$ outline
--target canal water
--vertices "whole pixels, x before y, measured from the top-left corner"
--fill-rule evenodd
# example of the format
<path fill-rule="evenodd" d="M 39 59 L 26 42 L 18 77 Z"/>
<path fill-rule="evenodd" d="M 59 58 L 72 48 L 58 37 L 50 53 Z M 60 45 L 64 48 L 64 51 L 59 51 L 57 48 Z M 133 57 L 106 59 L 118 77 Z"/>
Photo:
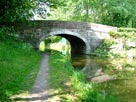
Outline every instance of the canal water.
<path fill-rule="evenodd" d="M 132 59 L 114 58 L 115 59 L 109 58 L 111 59 L 107 58 L 94 57 L 86 55 L 76 55 L 72 56 L 72 64 L 75 68 L 76 70 L 80 70 L 84 72 L 86 76 L 87 81 L 92 82 L 98 83 L 100 85 L 101 91 L 105 94 L 111 95 L 116 97 L 120 99 L 121 102 L 136 102 L 136 59 Z"/>

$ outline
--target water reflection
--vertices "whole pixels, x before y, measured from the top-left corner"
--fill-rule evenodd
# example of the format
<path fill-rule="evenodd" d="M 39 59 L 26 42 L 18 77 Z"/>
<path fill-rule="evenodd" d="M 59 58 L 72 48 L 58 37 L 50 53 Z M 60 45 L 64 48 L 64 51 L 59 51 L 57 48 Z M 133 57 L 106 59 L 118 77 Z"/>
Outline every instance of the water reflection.
<path fill-rule="evenodd" d="M 121 102 L 136 102 L 136 97 L 135 99 L 136 93 L 136 59 L 131 60 L 129 59 L 111 59 L 96 57 L 91 57 L 86 55 L 86 56 L 77 55 L 72 57 L 72 62 L 73 66 L 77 69 L 79 69 L 84 72 L 88 81 L 92 81 L 99 82 L 99 83 L 101 87 L 102 92 L 106 94 L 110 94 L 120 98 L 121 100 Z M 100 83 L 101 82 L 103 83 Z"/>
<path fill-rule="evenodd" d="M 136 96 L 135 98 L 136 94 L 136 79 L 134 78 L 130 79 L 117 79 L 112 81 L 104 82 L 106 83 L 101 83 L 101 87 L 102 91 L 106 93 L 106 94 L 110 94 L 115 96 L 119 98 L 121 101 L 122 102 L 136 102 Z"/>
<path fill-rule="evenodd" d="M 87 80 L 92 81 L 99 82 L 103 82 L 111 79 L 114 79 L 105 73 L 103 71 L 102 65 L 103 65 L 100 60 L 99 58 L 99 61 L 96 57 L 92 57 L 85 55 L 87 56 L 83 55 L 84 56 L 79 55 L 81 56 L 74 56 L 72 59 L 73 64 L 72 62 L 72 64 L 77 70 L 78 68 L 85 73 L 86 77 Z"/>

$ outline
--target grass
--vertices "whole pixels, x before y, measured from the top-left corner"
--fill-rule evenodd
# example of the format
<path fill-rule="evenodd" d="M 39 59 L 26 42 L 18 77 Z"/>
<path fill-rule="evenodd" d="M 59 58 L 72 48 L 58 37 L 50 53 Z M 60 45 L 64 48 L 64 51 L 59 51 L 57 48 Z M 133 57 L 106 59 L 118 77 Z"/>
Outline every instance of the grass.
<path fill-rule="evenodd" d="M 69 61 L 67 56 L 64 56 L 59 53 L 55 52 L 54 51 L 51 55 L 50 53 L 49 62 L 49 67 L 50 65 L 49 74 L 49 83 L 50 87 L 55 89 L 58 88 L 63 87 L 62 83 L 64 83 L 68 81 L 70 81 L 70 77 L 68 76 L 72 75 L 73 67 L 72 67 L 70 62 Z"/>
<path fill-rule="evenodd" d="M 70 62 L 70 58 L 69 60 L 68 56 L 61 55 L 60 53 L 54 53 L 50 55 L 49 62 L 50 69 L 49 70 L 49 85 L 51 90 L 52 88 L 55 92 L 57 89 L 57 94 L 59 98 L 60 96 L 60 101 L 58 102 L 119 102 L 119 100 L 112 96 L 106 95 L 102 93 L 99 89 L 99 86 L 97 84 L 86 82 L 86 80 L 84 75 L 85 74 L 80 71 L 75 71 Z M 64 94 L 59 94 L 62 93 Z"/>
<path fill-rule="evenodd" d="M 36 77 L 37 73 L 39 69 L 40 61 L 41 58 L 37 52 L 33 50 L 31 46 L 20 41 L 13 39 L 15 38 L 12 38 L 8 39 L 0 39 L 0 102 L 6 102 L 11 101 L 10 98 L 12 96 L 17 94 L 26 93 L 31 90 L 32 87 Z M 8 38 L 7 36 L 6 38 Z"/>
<path fill-rule="evenodd" d="M 39 69 L 40 61 L 41 58 L 37 52 L 33 50 L 31 46 L 15 39 L 10 33 L 12 32 L 11 29 L 4 28 L 0 28 L 0 102 L 11 102 L 10 97 L 17 94 L 26 93 L 31 89 L 36 77 L 37 73 Z M 85 77 L 83 73 L 79 71 L 75 71 L 71 64 L 69 57 L 65 55 L 65 56 L 55 52 L 55 53 L 51 54 L 49 58 L 49 67 L 50 65 L 49 74 L 49 83 L 50 89 L 57 90 L 57 94 L 60 95 L 60 102 L 118 102 L 114 97 L 108 96 L 103 95 L 98 89 L 99 89 L 96 84 L 86 82 Z"/>

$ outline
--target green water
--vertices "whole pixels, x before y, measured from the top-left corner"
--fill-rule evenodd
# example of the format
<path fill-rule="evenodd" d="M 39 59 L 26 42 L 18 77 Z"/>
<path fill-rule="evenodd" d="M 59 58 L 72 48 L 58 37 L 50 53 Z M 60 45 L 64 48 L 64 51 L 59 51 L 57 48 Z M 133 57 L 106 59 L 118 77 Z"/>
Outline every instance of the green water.
<path fill-rule="evenodd" d="M 121 102 L 136 102 L 136 59 L 122 59 L 124 58 L 118 59 L 120 58 L 114 59 L 102 58 L 98 57 L 94 57 L 82 55 L 76 55 L 72 57 L 72 65 L 78 70 L 80 70 L 84 72 L 86 76 L 87 80 L 91 82 L 95 77 L 97 80 L 94 80 L 100 85 L 101 89 L 101 92 L 106 95 L 107 94 L 112 95 L 119 98 Z M 99 81 L 97 81 L 98 79 Z"/>

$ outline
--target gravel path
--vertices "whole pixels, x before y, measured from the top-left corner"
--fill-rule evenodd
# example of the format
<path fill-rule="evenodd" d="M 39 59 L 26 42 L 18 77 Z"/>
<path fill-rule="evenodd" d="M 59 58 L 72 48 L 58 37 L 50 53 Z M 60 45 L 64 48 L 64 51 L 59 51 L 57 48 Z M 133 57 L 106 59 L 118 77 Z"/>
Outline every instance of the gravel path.
<path fill-rule="evenodd" d="M 30 102 L 48 102 L 48 93 L 47 95 L 48 91 L 48 83 L 47 85 L 48 81 L 48 55 L 47 54 L 43 54 L 43 56 L 39 72 L 37 76 L 37 78 L 33 87 L 33 89 L 31 93 L 31 97 L 29 101 Z"/>

